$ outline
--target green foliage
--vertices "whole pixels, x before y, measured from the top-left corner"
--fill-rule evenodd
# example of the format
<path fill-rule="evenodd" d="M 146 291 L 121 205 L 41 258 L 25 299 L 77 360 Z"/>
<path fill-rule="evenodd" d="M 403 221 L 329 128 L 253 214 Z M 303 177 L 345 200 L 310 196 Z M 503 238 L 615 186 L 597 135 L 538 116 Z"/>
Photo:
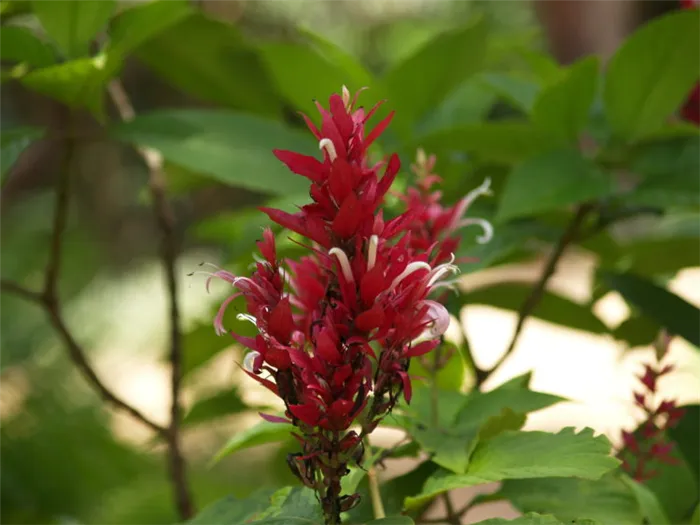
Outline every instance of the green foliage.
<path fill-rule="evenodd" d="M 76 0 L 55 0 L 50 2 L 40 1 L 34 1 L 31 7 L 45 30 L 61 51 L 68 58 L 78 58 L 88 56 L 90 52 L 90 43 L 100 30 L 104 29 L 116 6 L 116 2 L 111 0 L 96 2 L 84 2 Z"/>
<path fill-rule="evenodd" d="M 20 156 L 34 140 L 39 138 L 44 134 L 44 130 L 34 127 L 22 127 L 8 130 L 3 130 L 0 139 L 0 176 L 4 182 L 6 176 L 9 172 L 10 167 L 15 163 Z"/>
<path fill-rule="evenodd" d="M 278 443 L 290 438 L 290 433 L 294 428 L 291 424 L 279 423 L 273 423 L 266 421 L 261 421 L 255 425 L 234 435 L 216 455 L 212 460 L 212 463 L 217 462 L 224 457 L 238 451 L 252 447 L 270 443 Z"/>
<path fill-rule="evenodd" d="M 686 301 L 651 282 L 635 275 L 602 271 L 601 277 L 608 287 L 619 292 L 625 299 L 640 310 L 644 314 L 650 317 L 669 330 L 670 333 L 681 336 L 696 347 L 700 347 L 700 327 L 698 319 L 700 319 L 700 310 Z"/>
<path fill-rule="evenodd" d="M 275 148 L 309 152 L 310 141 L 301 134 L 274 121 L 234 112 L 202 110 L 174 110 L 156 112 L 138 117 L 132 122 L 114 127 L 112 133 L 114 137 L 138 145 L 158 149 L 167 160 L 225 183 L 262 192 L 280 195 L 303 192 L 306 186 L 303 178 L 290 176 L 289 171 L 270 151 Z"/>
<path fill-rule="evenodd" d="M 49 44 L 42 41 L 27 28 L 19 26 L 2 26 L 0 29 L 0 56 L 3 61 L 15 62 L 21 64 L 26 64 L 30 66 L 39 68 L 49 66 L 55 64 L 55 58 L 54 53 Z"/>
<path fill-rule="evenodd" d="M 478 525 L 506 525 L 510 524 L 515 525 L 598 525 L 597 521 L 585 519 L 580 520 L 578 519 L 571 520 L 567 522 L 563 522 L 550 515 L 545 515 L 534 513 L 528 513 L 523 516 L 512 520 L 508 520 L 500 518 L 494 518 L 478 522 Z"/>
<path fill-rule="evenodd" d="M 189 427 L 212 421 L 219 418 L 246 411 L 250 409 L 235 390 L 231 389 L 220 392 L 198 400 L 185 415 L 182 423 L 184 427 Z"/>
<path fill-rule="evenodd" d="M 700 50 L 696 44 L 700 30 L 700 20 L 693 10 L 670 14 L 649 23 L 627 40 L 610 60 L 605 84 L 604 95 L 606 111 L 611 127 L 622 139 L 633 140 L 646 137 L 660 128 L 667 117 L 679 107 L 699 77 Z"/>

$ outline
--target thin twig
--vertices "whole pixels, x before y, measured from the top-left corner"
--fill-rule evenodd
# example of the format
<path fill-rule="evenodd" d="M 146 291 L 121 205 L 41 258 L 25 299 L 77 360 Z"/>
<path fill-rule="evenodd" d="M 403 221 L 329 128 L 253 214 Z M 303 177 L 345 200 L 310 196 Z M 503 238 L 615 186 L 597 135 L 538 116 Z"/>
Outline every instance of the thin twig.
<path fill-rule="evenodd" d="M 385 511 L 382 500 L 376 469 L 374 465 L 369 467 L 367 474 L 369 485 L 369 490 L 373 509 L 374 519 L 381 519 L 386 517 Z"/>
<path fill-rule="evenodd" d="M 492 368 L 492 372 L 498 369 L 510 355 L 514 349 L 518 341 L 526 321 L 536 308 L 544 293 L 547 285 L 550 279 L 556 271 L 557 266 L 568 246 L 576 240 L 579 234 L 580 229 L 585 219 L 593 208 L 591 205 L 581 205 L 558 241 L 546 264 L 544 269 L 539 279 L 524 302 L 519 310 L 517 324 L 509 345 L 506 351 Z"/>
<path fill-rule="evenodd" d="M 149 188 L 154 212 L 158 227 L 161 232 L 161 253 L 168 288 L 170 311 L 170 352 L 171 374 L 171 399 L 170 422 L 168 430 L 168 443 L 170 470 L 179 514 L 184 519 L 191 517 L 194 513 L 194 507 L 187 480 L 185 463 L 182 452 L 179 430 L 182 410 L 180 397 L 181 391 L 182 365 L 183 354 L 176 269 L 176 263 L 179 249 L 175 231 L 175 217 L 167 198 L 165 177 L 162 156 L 156 151 L 149 148 L 137 148 L 149 170 Z M 118 80 L 112 80 L 108 86 L 108 92 L 122 120 L 128 122 L 135 118 L 135 111 L 125 90 Z"/>
<path fill-rule="evenodd" d="M 12 281 L 3 279 L 0 284 L 0 289 L 39 304 L 46 312 L 50 322 L 67 348 L 69 357 L 89 384 L 96 390 L 103 400 L 119 410 L 124 411 L 162 436 L 167 436 L 167 429 L 154 422 L 114 393 L 104 384 L 90 364 L 84 350 L 72 334 L 64 320 L 58 292 L 58 281 L 60 272 L 63 238 L 68 216 L 70 189 L 70 174 L 74 145 L 74 140 L 69 137 L 66 141 L 65 160 L 57 180 L 56 199 L 48 262 L 45 272 L 44 288 L 41 293 L 26 288 Z"/>

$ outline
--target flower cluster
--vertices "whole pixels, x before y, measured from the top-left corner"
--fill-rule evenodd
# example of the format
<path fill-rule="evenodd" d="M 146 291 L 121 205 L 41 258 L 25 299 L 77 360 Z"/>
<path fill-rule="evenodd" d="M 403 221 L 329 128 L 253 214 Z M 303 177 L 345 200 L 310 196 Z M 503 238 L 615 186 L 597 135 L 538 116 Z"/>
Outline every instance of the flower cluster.
<path fill-rule="evenodd" d="M 686 101 L 681 109 L 681 115 L 684 119 L 697 125 L 700 125 L 700 83 L 694 87 L 694 88 L 689 97 Z M 684 9 L 696 9 L 700 8 L 700 0 L 681 0 L 681 4 Z"/>
<path fill-rule="evenodd" d="M 401 166 L 396 154 L 377 164 L 369 164 L 368 149 L 390 123 L 393 111 L 366 134 L 365 126 L 380 104 L 368 112 L 356 107 L 356 99 L 344 87 L 341 94 L 331 95 L 328 110 L 317 103 L 322 119 L 320 129 L 305 115 L 305 121 L 318 142 L 323 159 L 278 149 L 273 153 L 294 173 L 309 179 L 311 202 L 293 214 L 270 208 L 262 209 L 273 221 L 307 239 L 308 255 L 296 260 L 278 261 L 273 233 L 267 229 L 258 245 L 261 256 L 251 277 L 241 277 L 220 269 L 211 275 L 229 281 L 236 292 L 224 301 L 214 321 L 217 333 L 225 333 L 223 314 L 235 297 L 244 296 L 247 312 L 238 316 L 256 325 L 257 337 L 232 336 L 250 350 L 243 361 L 244 372 L 279 396 L 286 406 L 285 417 L 263 416 L 269 420 L 293 422 L 303 451 L 288 458 L 290 467 L 303 483 L 317 491 L 328 523 L 339 523 L 340 512 L 350 509 L 358 500 L 357 495 L 341 495 L 340 481 L 351 461 L 362 460 L 362 440 L 393 407 L 401 395 L 410 403 L 412 386 L 407 372 L 410 358 L 423 355 L 435 348 L 450 322 L 446 308 L 430 296 L 446 276 L 457 271 L 451 251 L 457 246 L 456 229 L 471 223 L 461 217 L 469 204 L 484 188 L 469 195 L 454 208 L 441 208 L 438 194 L 427 193 L 436 178 L 428 174 L 422 177 L 419 192 L 408 191 L 406 211 L 393 218 L 385 217 L 381 206 Z M 352 424 L 360 424 L 360 434 L 350 429 Z"/>
<path fill-rule="evenodd" d="M 636 480 L 641 482 L 653 478 L 658 474 L 658 470 L 653 468 L 653 463 L 657 462 L 669 464 L 676 464 L 676 459 L 671 455 L 675 444 L 666 438 L 665 431 L 677 425 L 685 411 L 677 406 L 674 400 L 662 400 L 659 404 L 654 403 L 659 378 L 671 372 L 675 368 L 671 364 L 661 367 L 658 363 L 654 365 L 646 364 L 644 374 L 638 377 L 644 389 L 642 392 L 634 392 L 635 404 L 644 411 L 645 419 L 639 426 L 636 432 L 622 431 L 623 446 L 618 455 L 622 461 L 622 468 Z M 661 361 L 666 354 L 670 343 L 670 338 L 662 335 L 657 345 L 657 361 Z"/>

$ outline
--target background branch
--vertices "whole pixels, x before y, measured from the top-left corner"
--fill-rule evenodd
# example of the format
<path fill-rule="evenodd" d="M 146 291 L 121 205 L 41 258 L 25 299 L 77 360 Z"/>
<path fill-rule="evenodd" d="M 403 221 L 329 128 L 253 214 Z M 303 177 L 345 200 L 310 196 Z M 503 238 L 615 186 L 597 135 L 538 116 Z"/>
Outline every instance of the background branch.
<path fill-rule="evenodd" d="M 584 204 L 579 207 L 557 243 L 546 264 L 542 274 L 519 310 L 517 324 L 509 345 L 504 353 L 491 370 L 492 373 L 501 366 L 513 351 L 520 337 L 526 320 L 533 312 L 539 303 L 546 289 L 547 284 L 556 271 L 557 266 L 568 246 L 578 238 L 581 227 L 584 221 L 593 208 L 592 205 Z"/>
<path fill-rule="evenodd" d="M 175 232 L 175 217 L 167 198 L 165 177 L 162 156 L 156 151 L 149 148 L 137 148 L 148 168 L 149 174 L 149 189 L 157 225 L 161 233 L 161 254 L 169 297 L 170 339 L 171 387 L 171 400 L 170 421 L 167 434 L 170 473 L 174 487 L 177 506 L 181 518 L 185 519 L 194 515 L 194 507 L 187 481 L 185 460 L 182 453 L 180 435 L 181 405 L 180 398 L 183 354 L 176 270 L 176 261 L 179 250 Z M 121 83 L 115 79 L 108 84 L 108 92 L 122 120 L 128 122 L 135 118 L 135 112 L 130 100 Z"/>

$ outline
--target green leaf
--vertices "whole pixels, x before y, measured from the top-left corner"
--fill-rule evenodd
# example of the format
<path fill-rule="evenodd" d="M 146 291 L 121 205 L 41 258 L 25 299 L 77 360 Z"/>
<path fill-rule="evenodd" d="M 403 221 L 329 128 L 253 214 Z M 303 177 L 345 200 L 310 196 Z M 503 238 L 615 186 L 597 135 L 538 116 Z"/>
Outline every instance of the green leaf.
<path fill-rule="evenodd" d="M 207 17 L 202 14 L 195 14 L 182 18 L 136 48 L 136 56 L 160 76 L 173 85 L 202 100 L 216 103 L 235 109 L 240 109 L 267 116 L 279 116 L 281 109 L 281 103 L 272 86 L 271 81 L 258 55 L 245 41 L 236 27 Z"/>
<path fill-rule="evenodd" d="M 226 525 L 246 523 L 269 508 L 270 504 L 270 499 L 275 491 L 268 489 L 262 489 L 245 499 L 239 499 L 229 496 L 218 501 L 206 507 L 196 516 L 187 522 L 190 525 Z"/>
<path fill-rule="evenodd" d="M 643 346 L 649 346 L 657 339 L 660 328 L 657 324 L 645 317 L 637 315 L 634 315 L 624 321 L 616 328 L 612 331 L 612 335 L 616 340 L 625 342 L 629 348 L 633 348 Z"/>
<path fill-rule="evenodd" d="M 193 519 L 186 523 L 192 525 L 238 525 L 244 523 L 290 525 L 321 525 L 323 521 L 322 513 L 314 492 L 307 488 L 299 488 L 285 487 L 272 493 L 268 490 L 259 491 L 249 498 L 244 500 L 239 500 L 229 497 L 219 501 L 208 507 Z"/>
<path fill-rule="evenodd" d="M 183 338 L 183 356 L 182 375 L 186 377 L 200 367 L 219 352 L 232 345 L 234 342 L 231 338 L 218 336 L 215 331 L 211 323 L 206 323 L 198 326 L 186 333 Z M 233 365 L 233 356 L 231 360 Z"/>
<path fill-rule="evenodd" d="M 182 424 L 185 427 L 190 427 L 234 414 L 246 411 L 251 407 L 248 407 L 235 389 L 228 389 L 205 398 L 198 400 L 187 413 L 183 419 Z"/>
<path fill-rule="evenodd" d="M 374 453 L 364 459 L 361 466 L 355 465 L 349 466 L 350 472 L 341 479 L 342 490 L 343 494 L 351 494 L 356 492 L 359 485 L 367 475 L 367 472 L 379 459 L 384 454 L 385 450 L 378 447 L 374 452 Z M 370 452 L 366 450 L 366 454 Z"/>
<path fill-rule="evenodd" d="M 0 57 L 4 61 L 20 63 L 25 63 L 31 66 L 39 68 L 49 66 L 55 64 L 55 56 L 50 46 L 41 40 L 27 28 L 19 26 L 7 26 L 5 25 L 0 28 Z"/>
<path fill-rule="evenodd" d="M 422 137 L 416 141 L 416 147 L 422 147 L 427 151 L 434 152 L 440 156 L 448 156 L 452 153 L 461 152 L 476 156 L 479 160 L 492 162 L 506 165 L 520 162 L 529 157 L 547 149 L 549 144 L 533 125 L 527 122 L 502 120 L 494 122 L 486 122 L 461 126 L 442 130 Z"/>
<path fill-rule="evenodd" d="M 390 69 L 386 74 L 383 80 L 392 104 L 397 110 L 397 123 L 413 124 L 432 108 L 439 106 L 448 94 L 467 78 L 481 68 L 485 57 L 487 41 L 487 24 L 483 18 L 479 18 L 460 28 L 441 33 L 413 54 Z"/>
<path fill-rule="evenodd" d="M 487 420 L 480 429 L 478 439 L 483 441 L 491 439 L 500 434 L 506 431 L 513 431 L 520 430 L 525 424 L 527 417 L 525 413 L 517 413 L 507 407 L 502 410 L 500 414 L 492 417 Z"/>
<path fill-rule="evenodd" d="M 602 523 L 613 523 L 621 525 L 638 525 L 642 523 L 644 515 L 634 494 L 617 473 L 604 475 L 600 480 L 554 477 L 550 478 L 506 480 L 497 495 L 508 500 L 521 512 L 533 512 L 548 513 L 565 522 L 578 518 L 586 518 L 596 520 Z"/>
<path fill-rule="evenodd" d="M 526 114 L 530 114 L 540 89 L 538 84 L 521 75 L 514 73 L 485 73 L 477 77 L 480 81 L 513 106 Z"/>
<path fill-rule="evenodd" d="M 609 271 L 600 271 L 600 277 L 607 286 L 618 292 L 631 304 L 638 308 L 641 313 L 653 319 L 666 328 L 671 333 L 682 337 L 695 346 L 700 348 L 700 310 L 683 299 L 647 280 L 632 274 L 617 273 Z"/>
<path fill-rule="evenodd" d="M 442 470 L 429 478 L 418 496 L 406 498 L 406 506 L 410 508 L 421 504 L 427 499 L 453 489 L 509 479 L 524 479 L 546 477 L 576 477 L 588 479 L 597 479 L 607 472 L 619 465 L 619 461 L 609 455 L 611 445 L 605 436 L 594 437 L 592 429 L 586 429 L 577 434 L 570 427 L 555 434 L 544 432 L 504 432 L 492 439 L 478 444 L 465 474 L 458 475 Z"/>
<path fill-rule="evenodd" d="M 482 392 L 476 391 L 469 394 L 466 402 L 461 407 L 455 418 L 455 424 L 466 427 L 483 425 L 492 418 L 502 416 L 504 410 L 510 410 L 517 414 L 525 414 L 548 407 L 566 399 L 554 395 L 533 391 L 524 387 L 520 388 L 511 383 L 507 383 L 489 392 Z"/>
<path fill-rule="evenodd" d="M 258 50 L 265 66 L 280 93 L 289 101 L 295 110 L 301 111 L 308 115 L 313 115 L 317 113 L 314 100 L 318 99 L 325 102 L 332 93 L 340 93 L 342 86 L 348 83 L 347 75 L 339 65 L 332 62 L 307 45 L 288 43 L 275 43 L 267 42 L 260 45 Z M 349 89 L 356 90 L 361 86 L 347 85 Z"/>
<path fill-rule="evenodd" d="M 634 495 L 644 518 L 644 523 L 648 523 L 656 525 L 668 525 L 670 522 L 656 496 L 650 489 L 643 485 L 624 475 L 622 479 L 630 489 Z"/>
<path fill-rule="evenodd" d="M 274 121 L 222 110 L 173 110 L 156 112 L 136 117 L 132 122 L 118 125 L 111 130 L 116 138 L 142 146 L 148 146 L 160 151 L 166 160 L 211 177 L 223 183 L 271 194 L 298 194 L 309 189 L 306 179 L 289 171 L 272 153 L 274 148 L 313 153 L 313 140 L 307 140 L 305 136 Z"/>
<path fill-rule="evenodd" d="M 442 345 L 442 352 L 453 352 L 444 367 L 438 370 L 436 377 L 438 388 L 445 390 L 460 391 L 464 383 L 467 370 L 465 361 L 460 354 L 456 346 L 452 343 L 444 342 Z M 424 365 L 421 359 L 411 359 L 409 366 L 409 374 L 415 377 L 430 377 L 432 374 L 432 364 L 429 371 Z M 427 356 L 427 362 L 432 362 L 433 358 L 433 354 Z"/>
<path fill-rule="evenodd" d="M 686 411 L 684 415 L 677 426 L 667 431 L 669 435 L 676 443 L 688 466 L 693 470 L 696 479 L 700 484 L 700 450 L 697 445 L 700 443 L 700 405 L 695 404 L 681 407 Z"/>
<path fill-rule="evenodd" d="M 75 60 L 31 71 L 20 78 L 21 83 L 30 89 L 55 99 L 71 107 L 84 107 L 90 110 L 96 117 L 101 118 L 104 112 L 103 103 L 103 86 L 106 79 L 104 71 L 105 59 L 104 55 L 100 55 L 94 58 L 87 58 Z M 88 4 L 98 3 L 100 2 L 80 2 Z M 49 4 L 53 2 L 43 2 L 39 4 Z"/>
<path fill-rule="evenodd" d="M 557 294 L 553 292 L 545 292 L 531 315 L 536 318 L 566 327 L 599 334 L 608 333 L 608 328 L 589 308 Z M 459 297 L 459 308 L 471 304 L 480 304 L 517 312 L 521 307 L 531 291 L 532 285 L 524 283 L 503 283 L 471 290 Z"/>
<path fill-rule="evenodd" d="M 674 13 L 653 20 L 633 34 L 620 48 L 611 59 L 608 65 L 604 95 L 607 117 L 614 131 L 622 137 L 632 140 L 639 139 L 656 131 L 662 126 L 666 118 L 678 109 L 699 77 L 700 51 L 697 42 L 700 31 L 700 18 L 693 9 Z"/>
<path fill-rule="evenodd" d="M 98 2 L 89 2 L 77 0 L 54 0 L 50 1 L 33 1 L 32 6 L 35 14 L 48 34 L 67 57 L 72 58 L 87 57 L 89 53 L 89 44 L 106 25 L 116 5 L 116 1 L 108 0 L 102 0 Z"/>
<path fill-rule="evenodd" d="M 479 427 L 447 429 L 421 426 L 412 430 L 411 434 L 426 452 L 430 452 L 432 461 L 446 469 L 458 474 L 466 472 L 470 457 L 478 443 Z"/>
<path fill-rule="evenodd" d="M 416 131 L 418 135 L 428 135 L 442 130 L 483 121 L 487 116 L 494 103 L 495 97 L 493 93 L 475 79 L 471 78 L 464 82 L 449 94 L 440 105 L 427 114 L 426 118 L 421 120 Z"/>
<path fill-rule="evenodd" d="M 109 54 L 116 54 L 122 59 L 142 45 L 147 43 L 153 38 L 166 31 L 195 13 L 186 0 L 157 0 L 144 3 L 139 3 L 123 10 L 114 18 L 110 32 L 110 41 L 108 46 Z"/>
<path fill-rule="evenodd" d="M 543 154 L 528 160 L 515 167 L 508 178 L 502 194 L 497 219 L 503 221 L 516 217 L 531 216 L 564 209 L 568 206 L 608 196 L 613 192 L 613 180 L 608 174 L 603 172 L 591 161 L 583 157 L 579 152 L 572 150 L 559 150 Z"/>
<path fill-rule="evenodd" d="M 414 521 L 410 517 L 404 516 L 396 516 L 392 517 L 388 517 L 367 522 L 367 525 L 413 525 Z"/>
<path fill-rule="evenodd" d="M 45 130 L 35 127 L 19 127 L 21 128 L 3 129 L 0 135 L 0 177 L 4 180 L 10 169 L 18 159 L 22 153 L 33 141 L 43 136 Z"/>
<path fill-rule="evenodd" d="M 695 508 L 689 523 L 692 525 L 700 525 L 700 504 L 698 504 Z"/>
<path fill-rule="evenodd" d="M 561 78 L 541 91 L 534 104 L 532 115 L 533 122 L 555 142 L 577 144 L 579 134 L 584 128 L 587 123 L 590 109 L 596 94 L 599 68 L 599 59 L 595 57 L 590 57 L 580 61 L 563 71 Z"/>
<path fill-rule="evenodd" d="M 500 518 L 493 518 L 478 522 L 476 525 L 565 525 L 562 521 L 551 515 L 544 515 L 536 513 L 529 513 L 522 516 L 511 520 Z M 568 524 L 573 525 L 587 523 L 589 524 L 593 522 L 587 521 L 571 520 Z"/>
<path fill-rule="evenodd" d="M 266 421 L 262 421 L 252 427 L 234 435 L 215 456 L 212 460 L 214 464 L 224 457 L 238 451 L 265 444 L 281 442 L 290 438 L 290 433 L 294 428 L 292 424 L 278 423 L 273 423 Z"/>

